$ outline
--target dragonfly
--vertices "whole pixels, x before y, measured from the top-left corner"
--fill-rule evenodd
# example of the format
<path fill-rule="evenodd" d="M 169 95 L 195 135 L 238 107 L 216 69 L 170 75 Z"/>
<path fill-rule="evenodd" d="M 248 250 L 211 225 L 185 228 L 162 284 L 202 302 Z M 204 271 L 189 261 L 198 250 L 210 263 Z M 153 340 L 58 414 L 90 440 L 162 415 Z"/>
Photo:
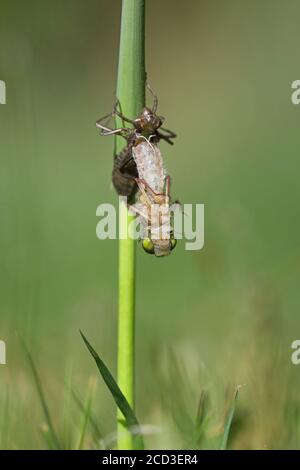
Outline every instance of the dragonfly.
<path fill-rule="evenodd" d="M 169 255 L 176 245 L 177 241 L 174 237 L 170 204 L 171 200 L 170 193 L 170 176 L 166 174 L 162 154 L 156 142 L 150 141 L 152 139 L 142 138 L 140 142 L 132 149 L 133 157 L 136 164 L 139 176 L 135 180 L 139 190 L 137 203 L 130 206 L 130 210 L 134 213 L 139 216 L 142 229 L 142 246 L 147 253 L 160 257 Z"/>
<path fill-rule="evenodd" d="M 152 108 L 144 107 L 140 113 L 135 119 L 131 119 L 123 115 L 120 102 L 117 100 L 112 112 L 98 120 L 96 125 L 100 130 L 100 135 L 105 136 L 113 135 L 122 137 L 126 140 L 126 144 L 120 153 L 115 155 L 112 176 L 112 181 L 116 190 L 119 195 L 126 196 L 132 201 L 138 188 L 136 180 L 139 176 L 137 167 L 133 155 L 133 149 L 140 144 L 142 138 L 147 138 L 151 137 L 152 144 L 157 144 L 161 139 L 172 145 L 176 134 L 172 131 L 163 127 L 164 117 L 157 115 L 158 99 L 148 84 L 147 87 L 153 97 L 153 103 Z M 122 122 L 122 126 L 117 128 L 108 127 L 109 121 L 118 116 Z M 127 128 L 126 123 L 132 126 Z"/>

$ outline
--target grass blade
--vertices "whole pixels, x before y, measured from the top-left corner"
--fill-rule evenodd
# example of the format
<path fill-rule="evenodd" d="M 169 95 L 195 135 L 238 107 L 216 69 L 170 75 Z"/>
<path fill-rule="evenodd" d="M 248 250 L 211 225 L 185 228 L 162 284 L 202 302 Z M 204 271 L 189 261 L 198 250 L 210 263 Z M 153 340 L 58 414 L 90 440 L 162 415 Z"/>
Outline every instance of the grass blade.
<path fill-rule="evenodd" d="M 94 440 L 98 445 L 100 443 L 98 442 L 103 440 L 103 435 L 98 426 L 96 420 L 92 414 L 91 410 L 90 409 L 89 418 L 89 422 L 92 429 L 93 436 Z M 74 401 L 80 410 L 84 413 L 85 407 L 84 403 L 83 402 L 73 388 L 72 390 L 71 390 Z"/>
<path fill-rule="evenodd" d="M 8 448 L 7 444 L 8 442 L 9 428 L 10 420 L 9 422 L 10 417 L 9 410 L 10 406 L 9 393 L 8 387 L 7 387 L 5 392 L 5 396 L 2 404 L 2 399 L 1 401 L 1 405 L 2 415 L 0 433 L 0 446 L 1 450 Z"/>
<path fill-rule="evenodd" d="M 237 387 L 234 397 L 233 403 L 225 420 L 224 431 L 221 440 L 220 446 L 220 450 L 227 450 L 228 440 L 235 412 L 237 401 L 239 390 L 240 387 Z"/>
<path fill-rule="evenodd" d="M 208 419 L 207 414 L 208 416 L 208 394 L 206 391 L 202 391 L 200 397 L 198 405 L 196 418 L 195 423 L 194 436 L 195 443 L 198 449 L 200 447 L 202 439 L 205 433 L 207 425 Z"/>
<path fill-rule="evenodd" d="M 84 447 L 83 446 L 87 429 L 90 418 L 92 402 L 94 393 L 94 388 L 93 383 L 91 383 L 88 391 L 88 395 L 86 401 L 86 402 L 83 406 L 83 411 L 82 409 L 83 414 L 83 418 L 77 449 L 80 450 Z"/>
<path fill-rule="evenodd" d="M 139 431 L 140 426 L 134 412 L 116 382 L 109 370 L 101 359 L 97 353 L 90 344 L 82 332 L 80 330 L 80 333 L 88 349 L 95 361 L 98 369 L 103 379 L 111 393 L 118 408 L 122 413 L 125 419 L 126 428 L 130 431 L 133 436 L 135 447 L 139 449 L 143 449 L 144 445 L 142 437 Z"/>
<path fill-rule="evenodd" d="M 24 351 L 30 368 L 31 369 L 38 394 L 42 408 L 47 425 L 48 431 L 48 442 L 50 438 L 54 448 L 58 450 L 61 448 L 59 441 L 54 430 L 49 410 L 47 404 L 44 392 L 42 386 L 41 381 L 36 368 L 35 364 L 31 355 L 25 343 L 23 342 Z"/>
<path fill-rule="evenodd" d="M 72 422 L 71 424 L 71 418 L 74 416 L 71 409 L 72 397 L 71 389 L 72 385 L 72 363 L 65 372 L 64 385 L 63 394 L 64 392 L 63 401 L 62 428 L 62 436 L 63 448 L 66 450 L 70 450 L 72 447 L 73 429 L 74 427 Z"/>

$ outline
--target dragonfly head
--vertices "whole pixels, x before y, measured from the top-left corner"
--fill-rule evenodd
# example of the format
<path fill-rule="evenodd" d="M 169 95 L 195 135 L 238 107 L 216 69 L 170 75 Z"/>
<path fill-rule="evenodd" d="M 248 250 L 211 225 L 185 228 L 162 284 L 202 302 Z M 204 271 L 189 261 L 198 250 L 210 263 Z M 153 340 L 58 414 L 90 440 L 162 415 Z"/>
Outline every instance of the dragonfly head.
<path fill-rule="evenodd" d="M 177 241 L 176 239 L 172 237 L 171 239 L 167 240 L 155 240 L 154 242 L 149 238 L 143 239 L 142 244 L 143 247 L 146 252 L 150 254 L 155 254 L 155 256 L 160 257 L 169 255 L 171 251 L 176 247 Z"/>
<path fill-rule="evenodd" d="M 150 135 L 155 133 L 159 127 L 161 127 L 165 119 L 161 116 L 156 115 L 150 108 L 146 107 L 145 106 L 139 116 L 135 119 L 134 124 L 135 127 L 138 132 L 142 134 Z"/>

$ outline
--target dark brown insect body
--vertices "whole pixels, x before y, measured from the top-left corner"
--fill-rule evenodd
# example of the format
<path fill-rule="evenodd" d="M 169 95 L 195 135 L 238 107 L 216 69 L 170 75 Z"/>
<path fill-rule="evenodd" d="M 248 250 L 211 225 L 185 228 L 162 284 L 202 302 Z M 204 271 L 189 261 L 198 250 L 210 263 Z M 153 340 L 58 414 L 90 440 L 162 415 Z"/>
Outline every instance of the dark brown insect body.
<path fill-rule="evenodd" d="M 176 137 L 175 133 L 162 127 L 164 118 L 156 114 L 158 99 L 149 88 L 154 97 L 154 101 L 152 109 L 145 106 L 136 119 L 132 120 L 126 117 L 117 108 L 121 106 L 118 100 L 112 113 L 102 118 L 96 123 L 97 127 L 101 129 L 100 134 L 104 136 L 111 135 L 118 135 L 123 137 L 127 143 L 121 152 L 115 156 L 112 177 L 113 184 L 118 194 L 129 197 L 131 199 L 134 197 L 137 187 L 135 180 L 138 176 L 137 167 L 132 155 L 132 149 L 139 144 L 142 138 L 148 139 L 150 136 L 153 143 L 157 143 L 162 139 L 172 145 L 172 140 Z M 112 118 L 118 116 L 122 121 L 123 127 L 113 129 L 107 126 L 107 122 Z M 125 122 L 130 123 L 133 127 L 125 127 Z"/>
<path fill-rule="evenodd" d="M 132 145 L 127 144 L 120 153 L 115 156 L 114 160 L 114 164 L 112 174 L 112 181 L 115 188 L 118 194 L 123 196 L 127 196 L 131 200 L 134 196 L 137 186 L 135 180 L 138 176 L 137 167 L 132 157 Z"/>

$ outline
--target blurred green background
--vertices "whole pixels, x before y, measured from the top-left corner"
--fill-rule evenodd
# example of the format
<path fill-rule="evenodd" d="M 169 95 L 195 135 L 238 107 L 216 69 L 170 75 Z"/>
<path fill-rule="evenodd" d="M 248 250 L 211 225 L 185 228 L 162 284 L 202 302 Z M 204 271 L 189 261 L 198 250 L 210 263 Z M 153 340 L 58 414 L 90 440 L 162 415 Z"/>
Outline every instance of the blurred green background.
<path fill-rule="evenodd" d="M 229 445 L 234 448 L 281 448 L 300 447 L 300 369 L 290 363 L 291 342 L 300 336 L 299 299 L 300 224 L 299 219 L 299 109 L 291 104 L 291 82 L 299 78 L 298 49 L 300 1 L 258 0 L 191 0 L 184 2 L 151 0 L 147 2 L 146 64 L 149 82 L 159 97 L 159 113 L 166 117 L 166 126 L 178 133 L 175 146 L 160 144 L 173 181 L 172 194 L 182 202 L 205 203 L 205 248 L 200 252 L 185 251 L 181 242 L 169 258 L 159 259 L 146 255 L 139 246 L 137 252 L 137 288 L 136 363 L 137 413 L 141 422 L 158 425 L 162 432 L 148 437 L 148 447 L 186 447 L 201 390 L 207 389 L 212 401 L 211 434 L 217 433 L 230 389 L 241 383 L 236 428 Z M 44 419 L 32 377 L 24 357 L 20 338 L 25 338 L 38 367 L 56 427 L 71 447 L 77 441 L 82 419 L 69 402 L 66 381 L 84 398 L 92 376 L 98 379 L 91 409 L 105 437 L 115 431 L 115 406 L 78 334 L 81 328 L 115 375 L 117 324 L 117 241 L 101 241 L 96 238 L 96 207 L 102 202 L 118 203 L 111 185 L 113 139 L 99 137 L 94 122 L 112 109 L 115 91 L 121 2 L 117 0 L 29 0 L 25 2 L 0 0 L 0 78 L 7 84 L 7 104 L 0 107 L 0 199 L 1 219 L 0 242 L 0 336 L 7 344 L 7 366 L 0 366 L 0 448 L 45 448 L 40 432 Z M 93 445 L 88 430 L 83 445 L 87 449 Z"/>

